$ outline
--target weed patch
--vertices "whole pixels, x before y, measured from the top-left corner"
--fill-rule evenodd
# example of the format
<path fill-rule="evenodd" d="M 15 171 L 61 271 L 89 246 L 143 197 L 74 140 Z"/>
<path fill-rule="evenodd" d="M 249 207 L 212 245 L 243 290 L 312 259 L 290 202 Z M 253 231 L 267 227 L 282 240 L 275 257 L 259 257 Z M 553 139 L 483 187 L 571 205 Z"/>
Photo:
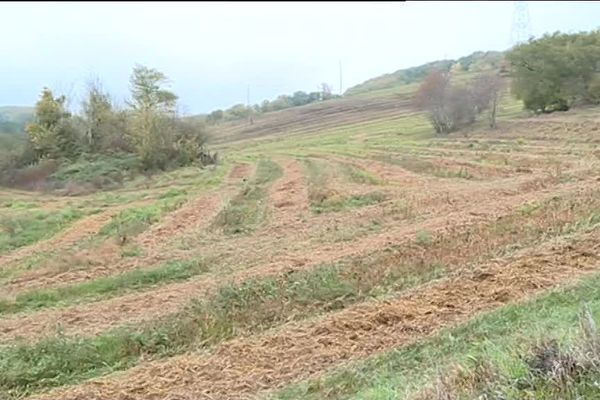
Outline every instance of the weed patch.
<path fill-rule="evenodd" d="M 63 210 L 53 211 L 30 211 L 19 213 L 13 216 L 6 216 L 0 217 L 0 253 L 15 249 L 23 246 L 31 244 L 40 240 L 49 238 L 69 225 L 86 214 L 81 210 L 68 208 Z"/>
<path fill-rule="evenodd" d="M 250 183 L 246 184 L 241 193 L 232 199 L 226 208 L 219 213 L 211 225 L 212 229 L 220 229 L 226 234 L 246 234 L 252 232 L 260 223 L 266 219 L 267 210 L 265 198 L 267 193 L 267 188 L 271 183 L 282 175 L 282 169 L 275 163 L 270 160 L 263 160 L 258 163 L 255 179 Z"/>

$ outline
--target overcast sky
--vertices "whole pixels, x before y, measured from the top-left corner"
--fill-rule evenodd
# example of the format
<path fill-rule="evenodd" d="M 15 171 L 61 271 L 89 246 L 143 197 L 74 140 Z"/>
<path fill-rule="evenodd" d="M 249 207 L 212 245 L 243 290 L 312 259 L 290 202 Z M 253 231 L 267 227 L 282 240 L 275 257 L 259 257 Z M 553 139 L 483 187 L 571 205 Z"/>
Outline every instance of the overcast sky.
<path fill-rule="evenodd" d="M 298 90 L 314 91 L 321 82 L 328 82 L 339 92 L 339 60 L 342 62 L 343 90 L 372 77 L 443 58 L 457 58 L 478 50 L 503 50 L 509 47 L 514 6 L 512 2 L 304 3 L 107 3 L 0 3 L 0 105 L 32 105 L 43 86 L 48 86 L 58 93 L 71 96 L 73 104 L 79 102 L 85 82 L 91 78 L 100 78 L 105 88 L 120 102 L 127 98 L 129 74 L 136 63 L 159 69 L 172 79 L 172 88 L 179 96 L 184 112 L 198 113 L 246 102 L 247 86 L 250 85 L 250 101 L 254 103 Z M 536 36 L 553 31 L 575 32 L 600 28 L 600 2 L 528 2 L 531 33 Z"/>

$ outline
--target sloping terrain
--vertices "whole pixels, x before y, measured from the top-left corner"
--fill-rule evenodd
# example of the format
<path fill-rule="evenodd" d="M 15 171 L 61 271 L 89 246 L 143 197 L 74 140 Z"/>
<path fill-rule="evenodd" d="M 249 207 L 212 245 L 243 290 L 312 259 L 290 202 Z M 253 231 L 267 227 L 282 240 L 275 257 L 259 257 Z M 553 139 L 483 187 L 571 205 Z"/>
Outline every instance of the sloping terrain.
<path fill-rule="evenodd" d="M 190 168 L 164 175 L 151 182 L 134 181 L 117 191 L 70 198 L 5 190 L 0 191 L 0 264 L 0 398 L 89 399 L 238 399 L 278 396 L 306 379 L 320 379 L 340 367 L 389 351 L 402 349 L 485 314 L 600 273 L 600 118 L 595 108 L 533 118 L 520 113 L 520 106 L 506 97 L 500 108 L 499 129 L 491 131 L 481 125 L 443 137 L 434 135 L 425 117 L 410 107 L 411 85 L 395 91 L 356 96 L 265 114 L 250 124 L 245 121 L 221 125 L 213 143 L 225 156 L 219 167 L 201 170 Z M 315 398 L 337 398 L 336 391 L 323 383 Z M 48 229 L 39 233 L 35 220 L 42 221 Z"/>

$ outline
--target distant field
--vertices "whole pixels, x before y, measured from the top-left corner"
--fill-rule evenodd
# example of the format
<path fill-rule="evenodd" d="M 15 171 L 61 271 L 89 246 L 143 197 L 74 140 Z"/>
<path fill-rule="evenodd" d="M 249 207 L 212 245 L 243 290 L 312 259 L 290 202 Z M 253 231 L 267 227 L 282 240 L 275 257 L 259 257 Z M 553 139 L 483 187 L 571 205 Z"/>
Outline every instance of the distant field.
<path fill-rule="evenodd" d="M 546 337 L 568 344 L 577 334 L 577 316 L 585 300 L 596 321 L 600 316 L 598 285 L 600 266 L 600 117 L 597 108 L 533 117 L 521 111 L 521 105 L 505 95 L 499 111 L 499 129 L 490 132 L 483 123 L 447 136 L 436 136 L 425 117 L 410 106 L 415 85 L 406 85 L 261 115 L 250 125 L 245 121 L 220 125 L 212 144 L 224 158 L 216 168 L 189 168 L 128 182 L 119 190 L 69 197 L 0 189 L 0 399 L 276 399 L 358 399 L 433 398 L 428 391 L 440 376 L 467 376 L 485 360 L 498 369 L 499 379 L 515 379 L 527 373 L 512 348 L 527 349 Z"/>

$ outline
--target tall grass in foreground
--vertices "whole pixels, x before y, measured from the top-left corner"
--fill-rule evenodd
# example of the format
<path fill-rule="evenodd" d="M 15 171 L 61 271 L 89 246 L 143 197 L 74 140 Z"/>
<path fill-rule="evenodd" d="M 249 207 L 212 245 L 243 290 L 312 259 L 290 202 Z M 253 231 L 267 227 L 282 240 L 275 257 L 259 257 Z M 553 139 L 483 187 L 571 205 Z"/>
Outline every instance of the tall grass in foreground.
<path fill-rule="evenodd" d="M 578 318 L 578 329 L 573 329 L 563 344 L 556 339 L 543 336 L 537 337 L 533 343 L 528 343 L 528 347 L 519 346 L 513 350 L 505 349 L 496 349 L 500 353 L 495 358 L 475 357 L 467 365 L 455 365 L 440 374 L 432 385 L 416 395 L 415 400 L 504 399 L 557 399 L 572 400 L 600 398 L 600 332 L 592 312 L 588 306 L 583 306 Z"/>
<path fill-rule="evenodd" d="M 477 317 L 460 326 L 444 329 L 427 339 L 372 357 L 343 366 L 323 376 L 295 384 L 266 396 L 270 399 L 407 399 L 411 398 L 439 400 L 444 399 L 548 399 L 597 399 L 599 369 L 589 367 L 598 360 L 594 354 L 581 354 L 579 349 L 587 347 L 591 339 L 582 340 L 575 328 L 583 303 L 587 303 L 589 312 L 586 318 L 590 327 L 594 326 L 600 314 L 600 275 L 596 274 L 575 285 L 546 293 L 524 303 L 509 305 Z M 562 391 L 571 395 L 557 396 Z M 555 385 L 555 378 L 559 378 L 559 386 Z"/>

